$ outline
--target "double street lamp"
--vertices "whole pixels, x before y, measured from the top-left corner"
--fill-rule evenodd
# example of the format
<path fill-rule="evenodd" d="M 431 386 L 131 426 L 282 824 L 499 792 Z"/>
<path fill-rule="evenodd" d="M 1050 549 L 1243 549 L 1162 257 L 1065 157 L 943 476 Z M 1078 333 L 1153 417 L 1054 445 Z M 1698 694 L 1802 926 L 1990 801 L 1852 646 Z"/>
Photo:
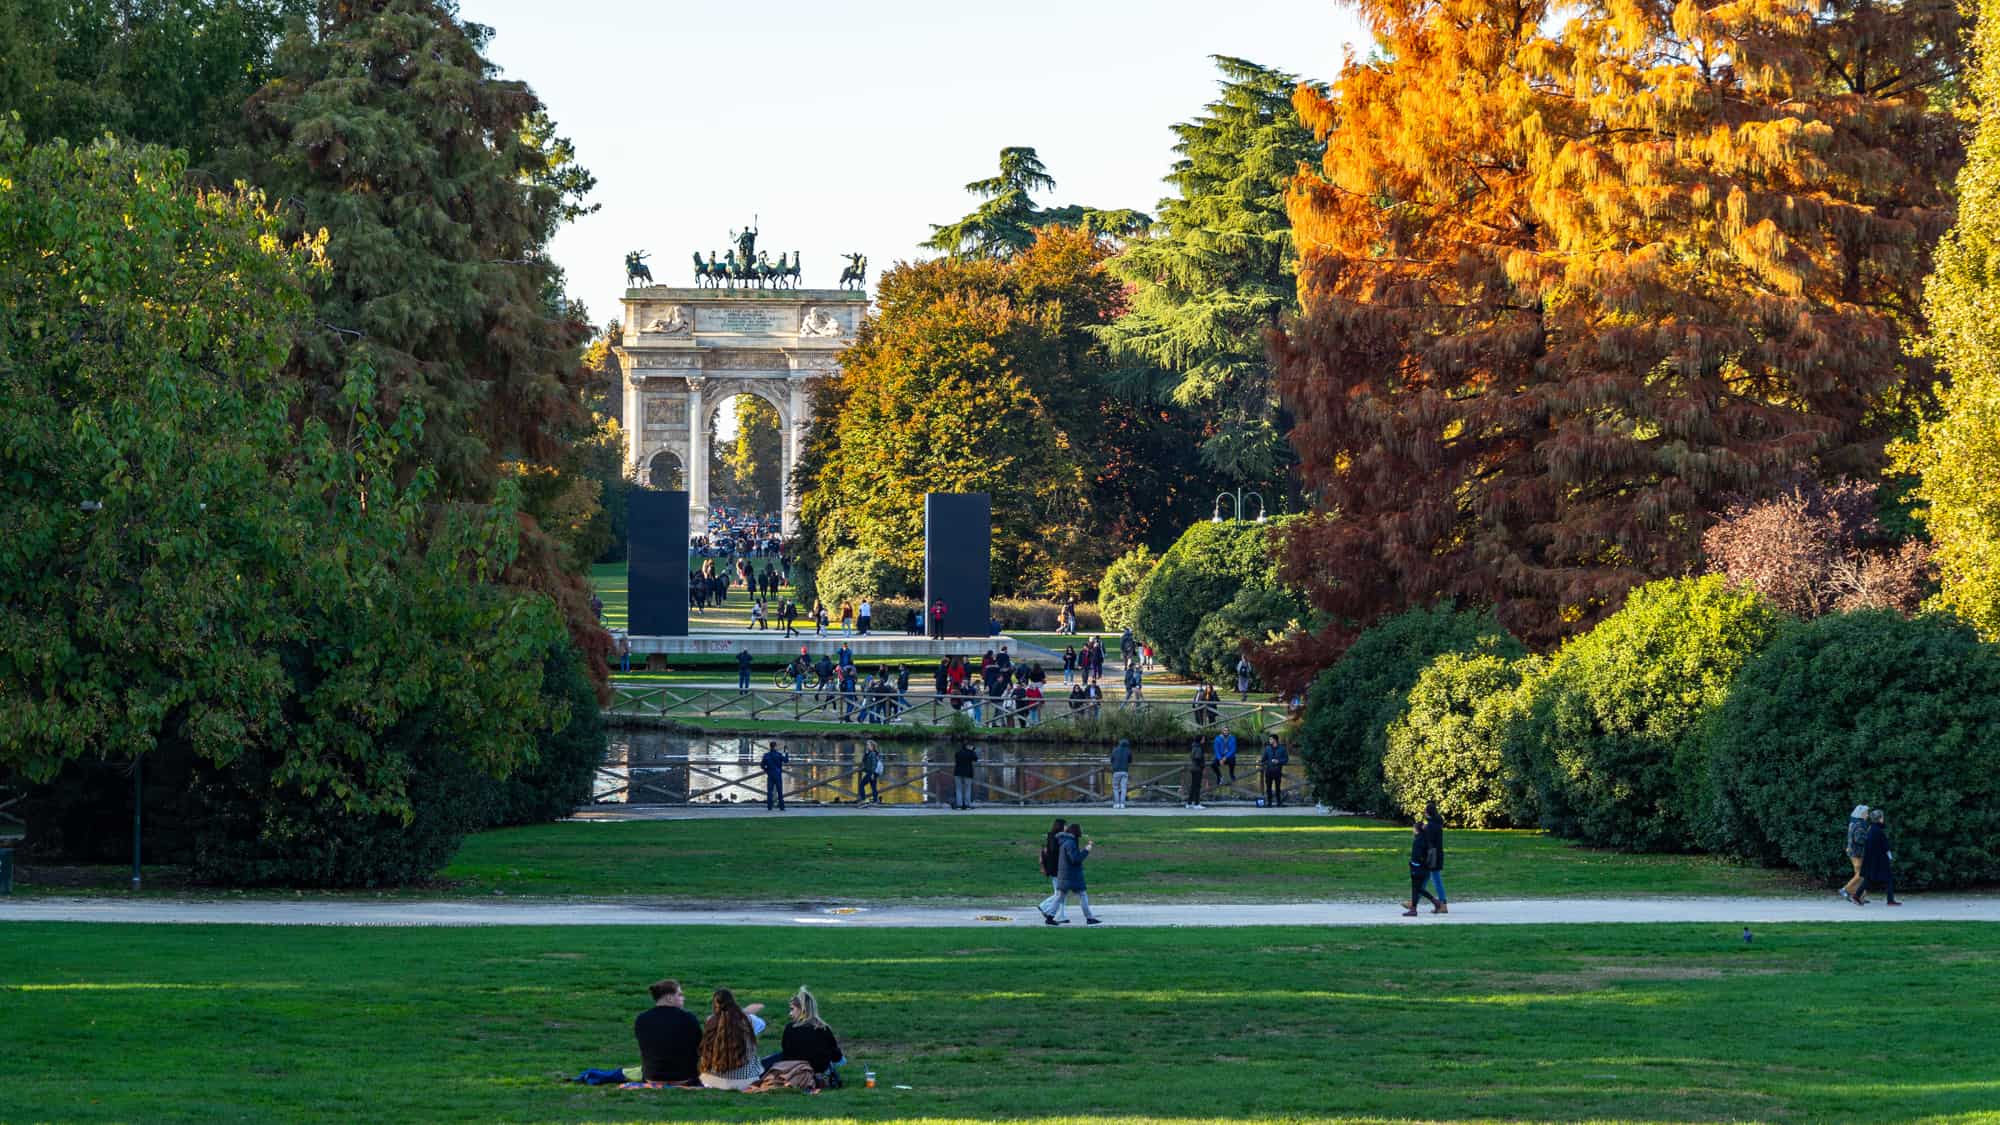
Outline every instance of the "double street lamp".
<path fill-rule="evenodd" d="M 1267 522 L 1265 502 L 1260 493 L 1254 491 L 1246 492 L 1240 488 L 1233 491 L 1224 490 L 1217 495 L 1211 522 L 1218 524 L 1225 522 L 1221 513 L 1223 501 L 1230 500 L 1233 504 L 1232 522 L 1239 523 L 1247 522 L 1243 516 L 1243 503 L 1246 498 L 1254 498 L 1258 505 L 1258 513 L 1254 522 L 1261 523 Z"/>

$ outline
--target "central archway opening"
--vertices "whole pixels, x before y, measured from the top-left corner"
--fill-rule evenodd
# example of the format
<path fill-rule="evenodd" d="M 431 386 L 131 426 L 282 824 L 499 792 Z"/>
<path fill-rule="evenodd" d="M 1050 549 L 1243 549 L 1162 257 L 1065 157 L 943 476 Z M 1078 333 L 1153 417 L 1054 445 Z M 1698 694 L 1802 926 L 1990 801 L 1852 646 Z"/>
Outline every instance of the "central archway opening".
<path fill-rule="evenodd" d="M 731 518 L 775 527 L 782 516 L 783 490 L 783 437 L 779 413 L 772 404 L 756 394 L 738 393 L 718 403 L 710 417 L 709 505 L 712 513 L 721 506 Z"/>

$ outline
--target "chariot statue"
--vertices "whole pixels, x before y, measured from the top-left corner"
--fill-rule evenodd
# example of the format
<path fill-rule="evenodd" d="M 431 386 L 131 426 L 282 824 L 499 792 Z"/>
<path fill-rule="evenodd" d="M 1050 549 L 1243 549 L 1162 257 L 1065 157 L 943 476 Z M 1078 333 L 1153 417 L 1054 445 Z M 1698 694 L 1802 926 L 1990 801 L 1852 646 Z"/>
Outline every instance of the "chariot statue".
<path fill-rule="evenodd" d="M 627 252 L 625 259 L 628 287 L 635 286 L 641 282 L 650 285 L 654 280 L 650 270 L 644 263 L 648 255 L 640 251 Z"/>
<path fill-rule="evenodd" d="M 841 255 L 850 264 L 839 274 L 838 283 L 841 288 L 863 289 L 866 283 L 867 257 L 859 252 Z"/>

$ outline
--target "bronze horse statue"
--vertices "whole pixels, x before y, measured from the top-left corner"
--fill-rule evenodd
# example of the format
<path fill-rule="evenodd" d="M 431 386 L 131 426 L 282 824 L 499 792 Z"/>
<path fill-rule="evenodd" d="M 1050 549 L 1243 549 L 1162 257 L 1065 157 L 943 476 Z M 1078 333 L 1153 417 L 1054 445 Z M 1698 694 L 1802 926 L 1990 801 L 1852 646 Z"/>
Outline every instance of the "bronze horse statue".
<path fill-rule="evenodd" d="M 850 264 L 839 274 L 838 283 L 841 288 L 865 288 L 866 281 L 867 257 L 859 253 L 841 255 Z"/>

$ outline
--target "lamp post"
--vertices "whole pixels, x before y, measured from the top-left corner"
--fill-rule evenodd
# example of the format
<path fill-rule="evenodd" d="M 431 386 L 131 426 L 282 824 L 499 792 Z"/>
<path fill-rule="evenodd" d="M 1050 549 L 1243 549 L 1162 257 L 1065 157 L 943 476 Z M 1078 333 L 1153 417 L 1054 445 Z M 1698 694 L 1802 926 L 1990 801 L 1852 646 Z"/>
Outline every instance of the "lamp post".
<path fill-rule="evenodd" d="M 1259 504 L 1258 515 L 1254 522 L 1261 523 L 1267 522 L 1266 508 L 1264 499 L 1260 493 L 1253 491 L 1247 492 L 1240 488 L 1233 490 L 1220 492 L 1216 498 L 1211 523 L 1222 524 L 1221 508 L 1223 500 L 1232 500 L 1232 523 L 1250 522 L 1243 519 L 1243 502 L 1246 497 L 1255 498 Z"/>

